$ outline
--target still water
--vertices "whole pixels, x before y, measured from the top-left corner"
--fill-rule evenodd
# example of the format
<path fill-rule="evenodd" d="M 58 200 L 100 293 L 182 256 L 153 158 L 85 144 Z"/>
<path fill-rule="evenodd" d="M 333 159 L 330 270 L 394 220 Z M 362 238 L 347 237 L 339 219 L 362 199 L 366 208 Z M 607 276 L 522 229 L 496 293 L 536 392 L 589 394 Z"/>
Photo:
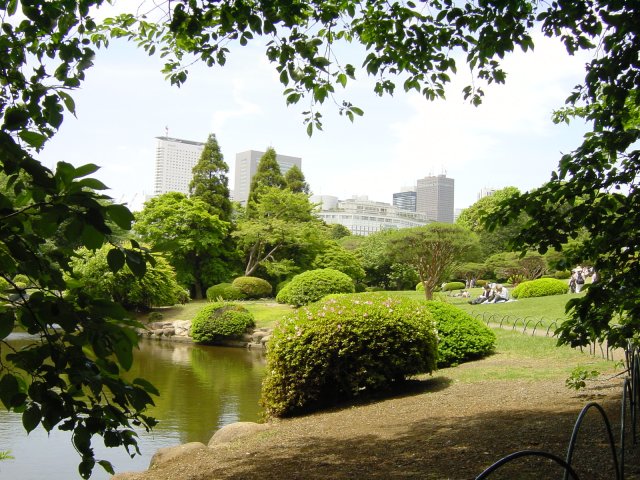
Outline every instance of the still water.
<path fill-rule="evenodd" d="M 158 448 L 196 441 L 206 443 L 215 431 L 224 425 L 238 421 L 258 421 L 260 416 L 258 401 L 266 360 L 261 352 L 236 348 L 194 346 L 186 344 L 143 340 L 130 373 L 132 378 L 142 377 L 152 382 L 162 394 L 155 399 L 156 407 L 149 413 L 160 421 L 151 433 L 139 431 L 139 444 L 142 455 L 130 459 L 123 449 L 101 448 L 101 439 L 95 436 L 94 445 L 97 459 L 106 459 L 112 462 L 117 472 L 145 470 L 151 457 Z M 22 426 L 20 416 L 0 408 L 0 450 L 10 450 L 14 459 L 0 462 L 0 479 L 57 480 L 80 478 L 77 472 L 79 457 L 71 445 L 69 433 L 53 430 L 49 436 L 40 426 L 27 436 Z M 101 467 L 96 466 L 91 480 L 103 480 L 110 477 Z M 30 340 L 20 334 L 12 334 L 10 340 L 16 345 Z"/>

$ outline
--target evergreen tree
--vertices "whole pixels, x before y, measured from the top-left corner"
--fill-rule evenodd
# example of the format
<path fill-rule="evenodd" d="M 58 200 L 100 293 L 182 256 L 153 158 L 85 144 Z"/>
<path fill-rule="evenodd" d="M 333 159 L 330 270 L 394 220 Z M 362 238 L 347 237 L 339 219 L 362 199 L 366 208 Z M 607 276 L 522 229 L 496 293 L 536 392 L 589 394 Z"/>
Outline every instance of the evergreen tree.
<path fill-rule="evenodd" d="M 261 192 L 267 187 L 276 187 L 282 189 L 286 188 L 286 183 L 276 159 L 276 151 L 270 146 L 265 153 L 260 159 L 256 173 L 252 179 L 247 204 L 248 208 L 252 204 L 257 203 Z"/>
<path fill-rule="evenodd" d="M 309 195 L 310 193 L 310 188 L 305 178 L 303 173 L 297 165 L 293 165 L 286 173 L 284 178 L 287 188 L 294 193 L 303 193 Z"/>
<path fill-rule="evenodd" d="M 224 159 L 217 140 L 215 134 L 210 134 L 204 147 L 198 163 L 193 168 L 193 178 L 189 186 L 190 196 L 198 198 L 204 201 L 209 207 L 211 214 L 217 214 L 220 219 L 227 222 L 231 222 L 232 210 L 232 205 L 230 199 L 230 194 L 227 175 L 229 168 Z"/>

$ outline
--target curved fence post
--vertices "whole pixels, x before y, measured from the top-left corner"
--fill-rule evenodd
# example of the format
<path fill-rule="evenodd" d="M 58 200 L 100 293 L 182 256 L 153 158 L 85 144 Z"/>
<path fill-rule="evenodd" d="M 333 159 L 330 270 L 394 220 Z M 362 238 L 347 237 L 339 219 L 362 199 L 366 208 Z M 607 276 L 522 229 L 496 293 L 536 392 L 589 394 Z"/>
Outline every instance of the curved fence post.
<path fill-rule="evenodd" d="M 584 418 L 590 409 L 595 408 L 600 413 L 605 425 L 610 446 L 617 480 L 622 480 L 620 473 L 620 468 L 618 462 L 618 455 L 616 450 L 615 443 L 610 423 L 605 411 L 600 405 L 594 402 L 589 402 L 582 409 L 574 426 L 569 445 L 566 458 L 566 463 L 570 465 L 580 429 Z M 568 480 L 568 472 L 565 470 L 564 480 Z"/>
<path fill-rule="evenodd" d="M 504 457 L 489 467 L 477 476 L 475 480 L 482 480 L 488 477 L 492 473 L 500 468 L 504 465 L 518 458 L 530 456 L 536 456 L 549 459 L 562 466 L 565 471 L 565 475 L 570 475 L 575 480 L 580 480 L 577 474 L 571 466 L 571 465 L 561 458 L 548 452 L 533 450 L 523 450 Z"/>

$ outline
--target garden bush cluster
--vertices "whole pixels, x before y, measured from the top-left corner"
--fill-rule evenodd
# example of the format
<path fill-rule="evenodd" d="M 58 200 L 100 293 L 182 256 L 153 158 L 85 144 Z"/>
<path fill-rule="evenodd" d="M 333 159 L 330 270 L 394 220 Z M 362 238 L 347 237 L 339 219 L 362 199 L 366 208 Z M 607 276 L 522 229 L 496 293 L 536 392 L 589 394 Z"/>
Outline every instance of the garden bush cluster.
<path fill-rule="evenodd" d="M 552 278 L 542 278 L 540 279 L 523 282 L 516 287 L 512 292 L 512 298 L 525 298 L 546 296 L 564 294 L 568 292 L 568 285 L 566 281 Z"/>
<path fill-rule="evenodd" d="M 289 304 L 295 306 L 303 306 L 321 299 L 327 295 L 337 293 L 353 293 L 355 289 L 353 280 L 346 274 L 333 269 L 326 268 L 307 271 L 295 276 L 291 281 L 282 288 L 276 297 L 276 302 Z"/>
<path fill-rule="evenodd" d="M 464 362 L 484 357 L 494 352 L 496 339 L 495 333 L 488 327 L 478 320 L 456 307 L 440 301 L 427 301 L 426 306 L 433 316 L 436 322 L 439 338 L 437 364 L 440 368 L 457 365 Z"/>
<path fill-rule="evenodd" d="M 226 339 L 234 339 L 239 338 L 250 329 L 255 327 L 255 322 L 252 314 L 245 308 L 237 304 L 221 302 L 214 302 L 203 307 L 196 315 L 193 320 L 190 333 L 193 340 L 199 343 L 213 344 Z"/>
<path fill-rule="evenodd" d="M 270 297 L 272 294 L 272 285 L 267 281 L 257 277 L 247 276 L 243 276 L 233 279 L 232 286 L 240 290 L 246 299 L 256 299 Z"/>
<path fill-rule="evenodd" d="M 244 294 L 240 288 L 234 286 L 230 283 L 222 283 L 209 287 L 206 292 L 206 296 L 209 301 L 217 301 L 224 300 L 228 301 L 241 300 L 245 298 Z"/>
<path fill-rule="evenodd" d="M 268 416 L 286 416 L 322 407 L 365 394 L 390 388 L 393 384 L 415 374 L 429 373 L 436 368 L 437 340 L 435 324 L 431 313 L 423 303 L 405 298 L 391 298 L 375 293 L 329 296 L 322 301 L 300 309 L 280 323 L 274 332 L 267 354 L 267 374 L 263 386 L 261 402 Z"/>

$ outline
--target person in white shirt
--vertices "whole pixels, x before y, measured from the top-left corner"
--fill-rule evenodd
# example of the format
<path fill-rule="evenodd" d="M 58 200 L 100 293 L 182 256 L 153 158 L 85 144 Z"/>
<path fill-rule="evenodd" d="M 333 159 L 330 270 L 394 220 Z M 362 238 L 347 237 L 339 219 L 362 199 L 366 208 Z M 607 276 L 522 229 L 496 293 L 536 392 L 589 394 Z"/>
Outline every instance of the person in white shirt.
<path fill-rule="evenodd" d="M 500 284 L 497 284 L 495 292 L 495 296 L 492 303 L 496 303 L 505 302 L 509 300 L 509 296 L 508 289 Z"/>

